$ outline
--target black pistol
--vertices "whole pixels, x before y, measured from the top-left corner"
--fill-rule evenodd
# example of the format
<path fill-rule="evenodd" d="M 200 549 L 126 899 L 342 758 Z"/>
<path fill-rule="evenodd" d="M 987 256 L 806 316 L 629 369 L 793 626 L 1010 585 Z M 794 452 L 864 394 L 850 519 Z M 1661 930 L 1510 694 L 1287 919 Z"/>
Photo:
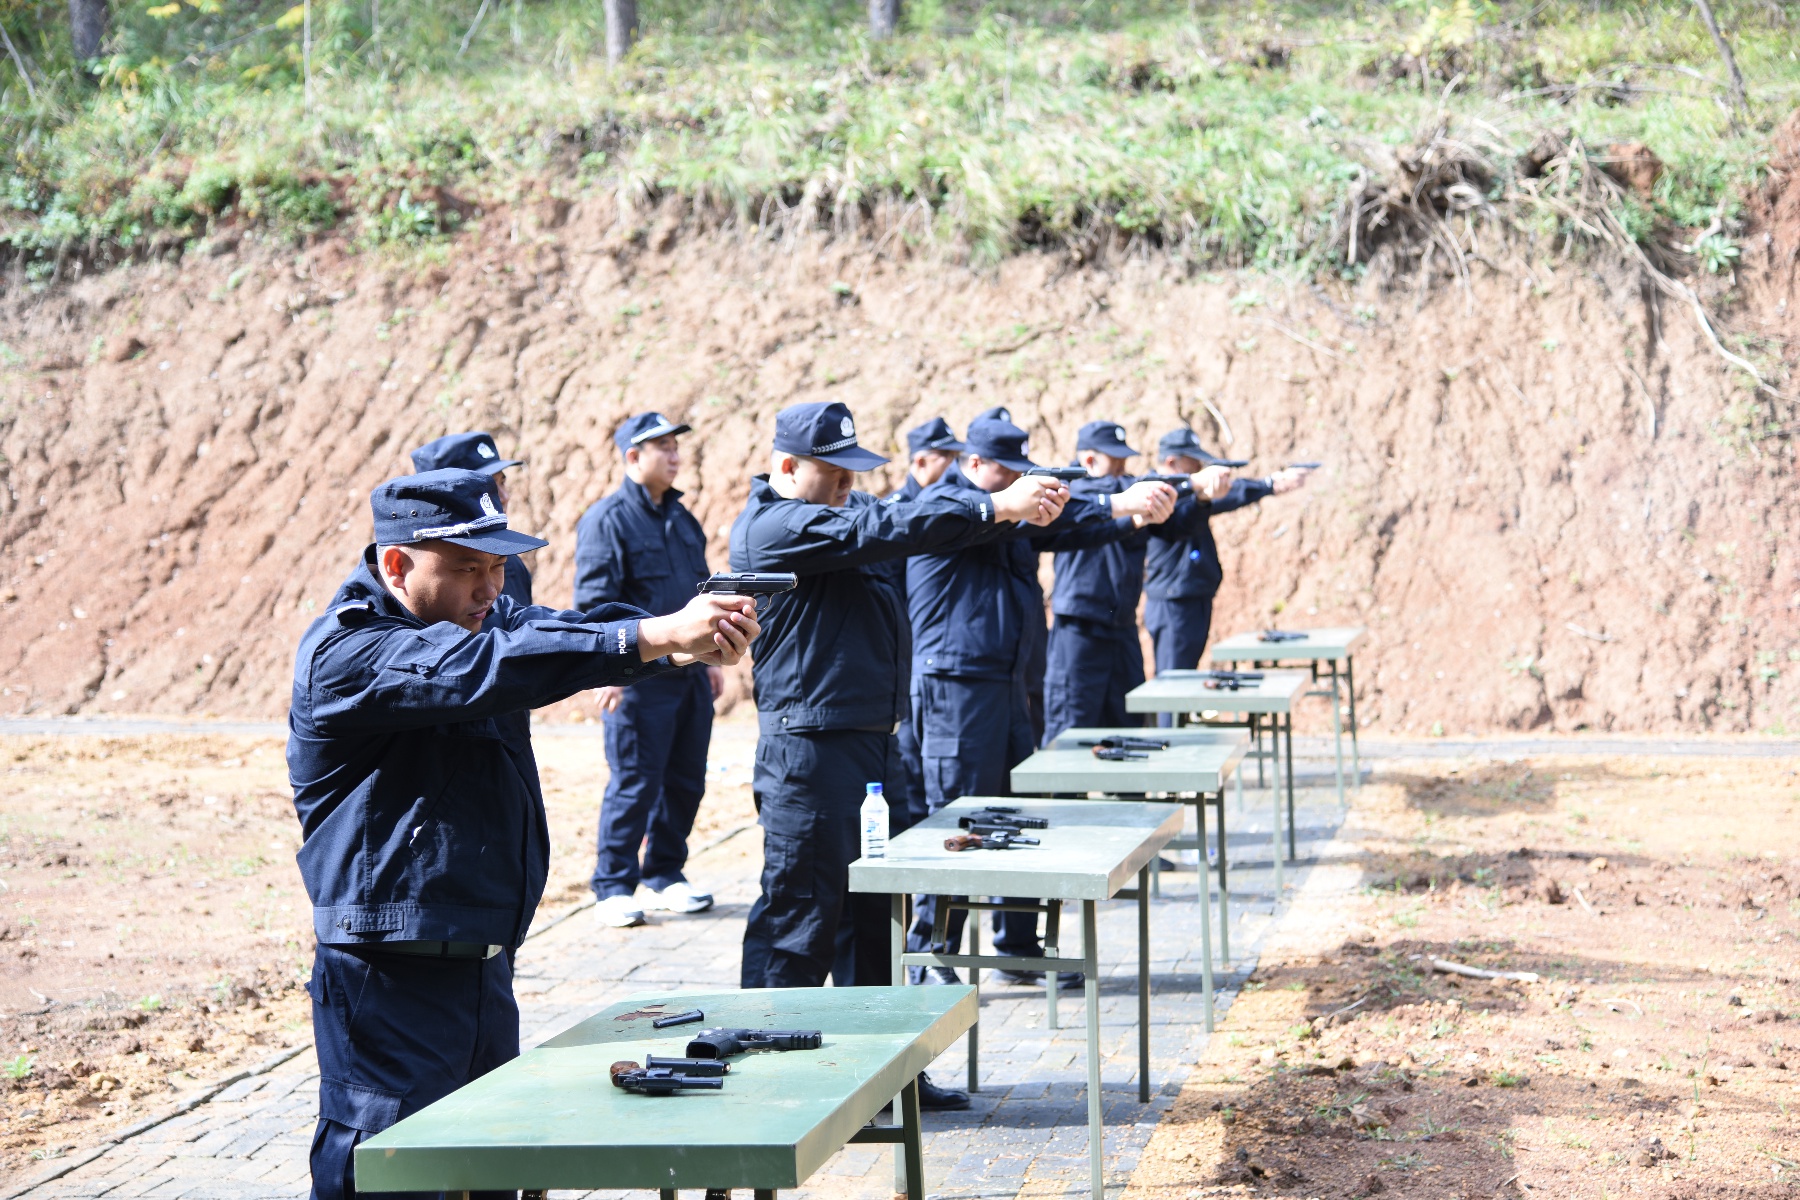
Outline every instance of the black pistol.
<path fill-rule="evenodd" d="M 1303 632 L 1270 629 L 1259 632 L 1258 637 L 1259 641 L 1267 643 L 1280 643 L 1306 640 L 1308 635 Z"/>
<path fill-rule="evenodd" d="M 1310 462 L 1294 462 L 1286 464 L 1286 469 L 1296 469 L 1308 471 L 1319 469 L 1323 466 L 1322 462 L 1312 461 Z"/>
<path fill-rule="evenodd" d="M 718 1076 L 689 1075 L 663 1068 L 640 1068 L 635 1061 L 621 1061 L 611 1064 L 610 1075 L 615 1087 L 645 1095 L 673 1095 L 684 1090 L 722 1090 L 724 1079 Z"/>
<path fill-rule="evenodd" d="M 1246 687 L 1255 687 L 1264 680 L 1263 672 L 1241 672 L 1230 670 L 1213 670 L 1202 673 L 1202 686 L 1208 689 L 1236 691 Z"/>
<path fill-rule="evenodd" d="M 952 835 L 944 840 L 945 850 L 957 852 L 979 849 L 1005 850 L 1020 846 L 1035 846 L 1040 844 L 1038 839 L 1026 837 L 1011 831 L 982 832 L 972 831 Z"/>
<path fill-rule="evenodd" d="M 1020 830 L 1049 828 L 1049 821 L 1045 818 L 1020 815 L 1019 809 L 1007 807 L 989 807 L 958 818 L 960 828 L 969 829 L 976 825 L 983 825 Z"/>
<path fill-rule="evenodd" d="M 818 1030 L 770 1030 L 722 1027 L 702 1030 L 686 1045 L 686 1056 L 698 1059 L 721 1059 L 750 1051 L 785 1051 L 821 1048 L 822 1032 Z"/>
<path fill-rule="evenodd" d="M 1119 747 L 1096 745 L 1092 748 L 1093 755 L 1098 759 L 1109 761 L 1146 760 L 1151 756 L 1147 753 Z"/>
<path fill-rule="evenodd" d="M 794 589 L 799 581 L 794 573 L 725 572 L 714 574 L 697 585 L 697 592 L 704 594 L 747 595 L 753 597 L 759 606 L 764 598 Z"/>
<path fill-rule="evenodd" d="M 1169 740 L 1119 735 L 1112 735 L 1094 740 L 1080 740 L 1077 744 L 1082 747 L 1097 747 L 1113 749 L 1138 750 L 1163 750 L 1169 748 L 1170 744 Z"/>
<path fill-rule="evenodd" d="M 1089 474 L 1085 468 L 1079 467 L 1066 467 L 1036 466 L 1028 469 L 1025 474 L 1029 476 L 1037 476 L 1054 478 L 1065 483 L 1087 478 Z"/>

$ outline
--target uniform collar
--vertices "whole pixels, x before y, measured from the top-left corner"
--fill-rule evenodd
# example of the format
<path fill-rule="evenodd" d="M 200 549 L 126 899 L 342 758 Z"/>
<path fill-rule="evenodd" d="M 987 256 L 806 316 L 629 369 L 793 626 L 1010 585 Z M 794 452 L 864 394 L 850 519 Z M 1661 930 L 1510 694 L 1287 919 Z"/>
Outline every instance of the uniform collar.
<path fill-rule="evenodd" d="M 671 502 L 679 501 L 684 494 L 681 490 L 671 487 L 665 492 L 663 504 L 660 508 L 652 499 L 648 491 L 641 483 L 627 476 L 623 481 L 624 485 L 638 500 L 646 508 L 661 515 Z"/>

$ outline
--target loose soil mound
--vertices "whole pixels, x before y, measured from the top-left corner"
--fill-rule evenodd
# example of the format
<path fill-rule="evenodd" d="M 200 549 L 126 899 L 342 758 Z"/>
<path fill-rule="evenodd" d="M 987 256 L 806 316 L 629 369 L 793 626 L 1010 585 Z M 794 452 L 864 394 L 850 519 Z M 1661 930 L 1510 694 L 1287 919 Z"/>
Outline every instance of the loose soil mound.
<path fill-rule="evenodd" d="M 723 566 L 726 530 L 765 455 L 775 410 L 799 399 L 842 398 L 858 413 L 865 441 L 890 449 L 917 420 L 1005 403 L 1031 430 L 1040 460 L 1065 460 L 1080 422 L 1113 416 L 1142 447 L 1180 420 L 1263 472 L 1297 457 L 1326 463 L 1308 491 L 1218 521 L 1228 572 L 1216 629 L 1360 623 L 1374 631 L 1358 675 L 1364 721 L 1374 729 L 1780 729 L 1800 723 L 1800 655 L 1789 443 L 1758 437 L 1773 418 L 1704 347 L 1687 313 L 1660 305 L 1632 282 L 1563 268 L 1494 273 L 1414 302 L 1258 279 L 1179 278 L 1146 259 L 1070 272 L 1061 259 L 1028 254 L 981 278 L 888 246 L 778 245 L 680 227 L 672 216 L 632 227 L 600 200 L 501 214 L 447 246 L 442 266 L 394 267 L 328 242 L 291 255 L 216 242 L 217 256 L 115 271 L 39 294 L 13 288 L 0 315 L 0 479 L 0 714 L 143 712 L 282 713 L 297 634 L 323 607 L 367 540 L 369 487 L 405 467 L 406 449 L 452 429 L 489 428 L 530 464 L 515 479 L 517 521 L 553 539 L 537 565 L 541 599 L 569 601 L 574 520 L 620 478 L 610 432 L 626 413 L 655 408 L 694 424 L 683 481 Z M 1774 240 L 1746 246 L 1747 301 L 1773 264 Z"/>
<path fill-rule="evenodd" d="M 1289 1195 L 1297 1197 L 1703 1197 L 1789 1194 L 1800 1171 L 1800 1139 L 1789 1113 L 1800 1096 L 1800 965 L 1794 954 L 1800 891 L 1794 775 L 1784 764 L 1546 761 L 1395 772 L 1366 789 L 1346 829 L 1365 888 L 1362 898 L 1290 924 L 1285 943 L 1268 951 L 1146 1152 L 1126 1200 L 1205 1195 Z M 1432 970 L 1433 960 L 1540 976 L 1536 982 L 1474 979 Z"/>

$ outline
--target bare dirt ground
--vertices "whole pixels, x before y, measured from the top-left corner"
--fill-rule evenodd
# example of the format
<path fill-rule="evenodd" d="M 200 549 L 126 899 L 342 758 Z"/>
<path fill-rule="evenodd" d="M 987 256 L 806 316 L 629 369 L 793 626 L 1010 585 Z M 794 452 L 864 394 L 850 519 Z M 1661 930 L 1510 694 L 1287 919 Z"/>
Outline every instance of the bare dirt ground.
<path fill-rule="evenodd" d="M 1235 1194 L 1307 1197 L 1686 1197 L 1791 1195 L 1800 1173 L 1800 863 L 1800 780 L 1791 762 L 1538 760 L 1457 768 L 1446 763 L 1388 772 L 1364 790 L 1348 827 L 1364 884 L 1360 898 L 1321 926 L 1269 951 L 1149 1148 L 1129 1200 Z M 1486 981 L 1433 971 L 1433 959 L 1541 977 L 1537 982 Z"/>
<path fill-rule="evenodd" d="M 198 1086 L 310 1039 L 310 1003 L 302 988 L 312 961 L 311 911 L 292 857 L 300 844 L 279 739 L 196 734 L 124 738 L 0 737 L 0 1177 L 26 1172 L 41 1159 L 87 1147 L 111 1132 L 159 1112 Z M 560 911 L 585 896 L 606 762 L 599 737 L 548 737 L 535 739 L 554 843 L 550 881 L 540 912 Z M 754 819 L 746 787 L 714 778 L 695 830 L 696 847 Z"/>

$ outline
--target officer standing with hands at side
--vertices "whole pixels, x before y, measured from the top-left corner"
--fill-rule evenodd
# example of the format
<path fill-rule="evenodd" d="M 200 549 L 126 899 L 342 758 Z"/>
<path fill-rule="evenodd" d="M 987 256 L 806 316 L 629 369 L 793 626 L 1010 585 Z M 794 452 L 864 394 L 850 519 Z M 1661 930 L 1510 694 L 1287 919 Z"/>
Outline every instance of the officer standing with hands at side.
<path fill-rule="evenodd" d="M 1308 472 L 1305 468 L 1288 467 L 1262 480 L 1233 479 L 1222 496 L 1193 506 L 1185 520 L 1173 521 L 1150 540 L 1145 561 L 1145 624 L 1152 637 L 1156 674 L 1175 669 L 1195 669 L 1201 662 L 1210 631 L 1212 604 L 1222 582 L 1222 568 L 1208 518 L 1260 502 L 1269 496 L 1292 492 L 1305 484 Z M 1165 435 L 1158 443 L 1159 468 L 1163 473 L 1192 475 L 1222 461 L 1202 448 L 1193 429 L 1184 426 Z"/>
<path fill-rule="evenodd" d="M 1095 548 L 1056 554 L 1045 695 L 1046 727 L 1042 745 L 1048 745 L 1064 730 L 1075 727 L 1129 727 L 1143 724 L 1141 717 L 1125 711 L 1125 693 L 1144 682 L 1143 656 L 1137 630 L 1137 608 L 1142 588 L 1145 551 L 1153 530 L 1147 529 L 1132 538 Z M 1085 499 L 1122 492 L 1133 485 L 1125 473 L 1126 460 L 1138 453 L 1125 442 L 1124 427 L 1108 420 L 1082 425 L 1077 438 L 1077 460 L 1089 475 L 1071 485 L 1071 495 Z M 1197 503 L 1222 494 L 1230 476 L 1222 468 L 1208 467 L 1191 477 L 1191 494 L 1182 496 L 1169 523 L 1183 522 Z"/>
<path fill-rule="evenodd" d="M 502 458 L 491 435 L 484 432 L 468 432 L 440 437 L 411 452 L 410 457 L 415 472 L 420 473 L 443 469 L 464 469 L 487 475 L 492 479 L 496 503 L 502 512 L 506 511 L 509 500 L 506 472 L 509 468 L 523 465 L 522 461 Z M 509 555 L 507 559 L 504 594 L 523 607 L 532 604 L 532 573 L 519 555 Z"/>
<path fill-rule="evenodd" d="M 752 785 L 764 834 L 763 891 L 750 912 L 745 933 L 741 981 L 744 987 L 821 986 L 834 964 L 838 926 L 844 919 L 854 923 L 855 978 L 835 982 L 862 985 L 890 984 L 886 901 L 848 892 L 848 866 L 859 855 L 859 811 L 866 783 L 894 784 L 899 776 L 896 728 L 906 716 L 911 651 L 906 601 L 888 564 L 909 555 L 947 550 L 997 536 L 1012 521 L 1050 522 L 1060 513 L 1067 492 L 1056 480 L 1030 476 L 997 493 L 887 503 L 853 489 L 854 475 L 888 460 L 859 446 L 853 418 L 842 403 L 803 403 L 778 413 L 770 473 L 753 479 L 747 504 L 731 530 L 731 570 L 796 573 L 799 587 L 770 598 L 760 617 L 765 633 L 752 662 L 759 733 Z M 942 1108 L 953 1094 L 922 1088 L 922 1102 Z"/>
<path fill-rule="evenodd" d="M 597 860 L 591 883 L 597 899 L 596 918 L 607 927 L 624 928 L 644 923 L 644 906 L 677 913 L 699 913 L 712 907 L 713 895 L 690 884 L 684 873 L 689 837 L 703 794 L 715 702 L 724 689 L 723 672 L 716 666 L 695 664 L 628 688 L 612 686 L 600 690 L 609 778 L 599 816 Z M 673 485 L 681 465 L 679 437 L 691 429 L 658 413 L 643 413 L 623 421 L 613 438 L 624 458 L 626 478 L 617 490 L 589 508 L 576 524 L 574 608 L 585 612 L 605 603 L 624 603 L 653 612 L 679 609 L 708 575 L 705 534 Z M 650 894 L 643 904 L 634 897 L 640 880 Z"/>
<path fill-rule="evenodd" d="M 517 605 L 502 592 L 507 557 L 547 544 L 510 529 L 489 474 L 441 470 L 389 480 L 371 493 L 375 538 L 325 614 L 307 627 L 296 654 L 286 759 L 304 839 L 297 858 L 313 910 L 317 948 L 309 989 L 320 1074 L 319 1118 L 310 1155 L 314 1200 L 342 1200 L 355 1194 L 354 1146 L 518 1055 L 518 1012 L 512 989 L 512 954 L 527 932 L 545 884 L 550 838 L 530 745 L 501 732 L 501 720 L 594 687 L 639 681 L 695 660 L 730 666 L 760 631 L 750 598 L 697 595 L 675 614 L 659 617 L 616 603 L 585 613 Z"/>

